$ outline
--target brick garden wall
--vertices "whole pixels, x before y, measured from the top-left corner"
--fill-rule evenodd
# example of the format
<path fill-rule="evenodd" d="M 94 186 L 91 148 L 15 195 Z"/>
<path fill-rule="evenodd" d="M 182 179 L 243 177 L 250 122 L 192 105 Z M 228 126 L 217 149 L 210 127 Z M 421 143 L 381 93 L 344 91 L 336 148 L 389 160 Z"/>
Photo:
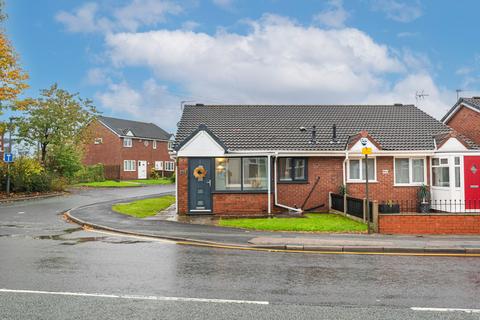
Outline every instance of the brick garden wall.
<path fill-rule="evenodd" d="M 398 214 L 394 215 L 379 215 L 379 232 L 383 234 L 454 234 L 459 235 L 480 234 L 480 215 L 468 214 L 431 214 L 427 215 L 423 214 Z"/>
<path fill-rule="evenodd" d="M 478 144 L 480 144 L 480 113 L 472 110 L 466 107 L 462 106 L 447 123 L 447 124 L 458 132 L 466 136 L 471 139 Z"/>
<path fill-rule="evenodd" d="M 187 214 L 188 210 L 188 158 L 177 158 L 176 166 L 177 174 L 177 189 L 178 205 L 177 212 L 180 214 Z"/>
<path fill-rule="evenodd" d="M 268 193 L 250 194 L 244 194 L 218 193 L 213 195 L 213 209 L 216 215 L 230 215 L 234 216 L 249 215 L 268 215 Z M 273 194 L 272 196 L 272 202 L 273 200 Z"/>

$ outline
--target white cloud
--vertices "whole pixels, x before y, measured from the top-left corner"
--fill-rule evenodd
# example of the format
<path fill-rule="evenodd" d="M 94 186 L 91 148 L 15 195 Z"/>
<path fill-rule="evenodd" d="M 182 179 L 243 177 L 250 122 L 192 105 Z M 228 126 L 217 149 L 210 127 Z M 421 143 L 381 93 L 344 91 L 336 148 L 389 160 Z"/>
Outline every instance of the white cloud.
<path fill-rule="evenodd" d="M 87 84 L 92 85 L 102 85 L 110 82 L 110 80 L 108 76 L 107 75 L 105 70 L 101 68 L 92 68 L 87 71 L 87 74 L 85 78 Z"/>
<path fill-rule="evenodd" d="M 73 13 L 61 11 L 56 14 L 55 19 L 64 25 L 67 31 L 85 33 L 100 32 L 104 33 L 120 31 L 135 31 L 144 26 L 154 26 L 165 21 L 167 15 L 178 15 L 182 10 L 181 6 L 168 0 L 132 0 L 129 4 L 114 9 L 112 18 L 102 14 L 101 9 L 97 3 L 89 2 L 73 10 Z"/>
<path fill-rule="evenodd" d="M 337 28 L 344 27 L 346 21 L 350 14 L 343 8 L 343 0 L 330 0 L 328 3 L 328 9 L 322 11 L 314 16 L 314 21 L 328 27 Z"/>
<path fill-rule="evenodd" d="M 194 21 L 188 20 L 190 21 L 186 21 L 182 24 L 182 28 L 183 30 L 192 31 L 196 29 L 200 26 L 200 24 Z"/>
<path fill-rule="evenodd" d="M 106 92 L 97 92 L 96 99 L 100 102 L 101 106 L 109 110 L 114 114 L 127 114 L 128 118 L 132 118 L 140 121 L 153 122 L 169 132 L 174 132 L 180 115 L 180 98 L 174 96 L 169 93 L 167 87 L 159 84 L 153 79 L 147 79 L 138 89 L 132 88 L 126 81 L 115 84 L 110 84 Z"/>
<path fill-rule="evenodd" d="M 382 12 L 386 14 L 387 18 L 396 21 L 405 23 L 413 21 L 423 15 L 421 4 L 417 1 L 410 1 L 408 4 L 402 1 L 394 0 L 373 0 L 372 5 L 373 10 Z"/>

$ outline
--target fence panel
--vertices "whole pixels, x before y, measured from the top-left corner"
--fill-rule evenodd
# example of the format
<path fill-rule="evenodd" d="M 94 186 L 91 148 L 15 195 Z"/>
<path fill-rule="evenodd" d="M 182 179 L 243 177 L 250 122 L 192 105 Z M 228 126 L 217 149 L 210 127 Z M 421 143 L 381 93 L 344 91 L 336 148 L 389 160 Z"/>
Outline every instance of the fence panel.
<path fill-rule="evenodd" d="M 344 197 L 343 195 L 335 194 L 331 193 L 331 201 L 332 209 L 343 212 L 344 210 Z"/>
<path fill-rule="evenodd" d="M 104 168 L 104 173 L 105 179 L 110 180 L 120 180 L 120 165 L 105 165 Z"/>
<path fill-rule="evenodd" d="M 350 197 L 347 196 L 347 213 L 356 217 L 363 219 L 364 216 L 363 211 L 364 210 L 363 203 L 363 199 L 359 199 Z"/>

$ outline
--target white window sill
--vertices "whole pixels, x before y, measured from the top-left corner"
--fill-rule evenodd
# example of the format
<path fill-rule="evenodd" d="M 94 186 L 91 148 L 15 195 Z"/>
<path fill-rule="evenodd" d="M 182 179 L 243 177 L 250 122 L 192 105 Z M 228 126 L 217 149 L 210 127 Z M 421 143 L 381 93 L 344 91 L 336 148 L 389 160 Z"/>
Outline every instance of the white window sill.
<path fill-rule="evenodd" d="M 347 180 L 347 183 L 360 183 L 364 184 L 367 182 L 364 180 Z M 373 183 L 378 183 L 378 181 L 376 180 L 369 180 L 368 182 L 370 183 L 368 184 Z"/>
<path fill-rule="evenodd" d="M 399 183 L 397 184 L 398 183 L 394 184 L 394 187 L 419 187 L 423 185 L 423 183 Z"/>
<path fill-rule="evenodd" d="M 137 170 L 125 170 L 125 169 L 122 171 L 127 172 L 134 172 Z"/>

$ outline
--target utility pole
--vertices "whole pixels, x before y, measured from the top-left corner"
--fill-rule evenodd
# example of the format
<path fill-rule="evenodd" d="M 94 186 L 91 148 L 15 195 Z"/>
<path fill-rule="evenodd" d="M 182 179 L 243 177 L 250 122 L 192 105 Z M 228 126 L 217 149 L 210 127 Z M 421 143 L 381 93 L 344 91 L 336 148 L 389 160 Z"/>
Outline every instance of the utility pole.
<path fill-rule="evenodd" d="M 371 233 L 370 226 L 370 215 L 369 196 L 369 186 L 368 167 L 368 153 L 365 153 L 365 174 L 366 178 L 365 180 L 366 200 L 366 213 L 367 225 L 367 229 L 369 234 Z"/>

